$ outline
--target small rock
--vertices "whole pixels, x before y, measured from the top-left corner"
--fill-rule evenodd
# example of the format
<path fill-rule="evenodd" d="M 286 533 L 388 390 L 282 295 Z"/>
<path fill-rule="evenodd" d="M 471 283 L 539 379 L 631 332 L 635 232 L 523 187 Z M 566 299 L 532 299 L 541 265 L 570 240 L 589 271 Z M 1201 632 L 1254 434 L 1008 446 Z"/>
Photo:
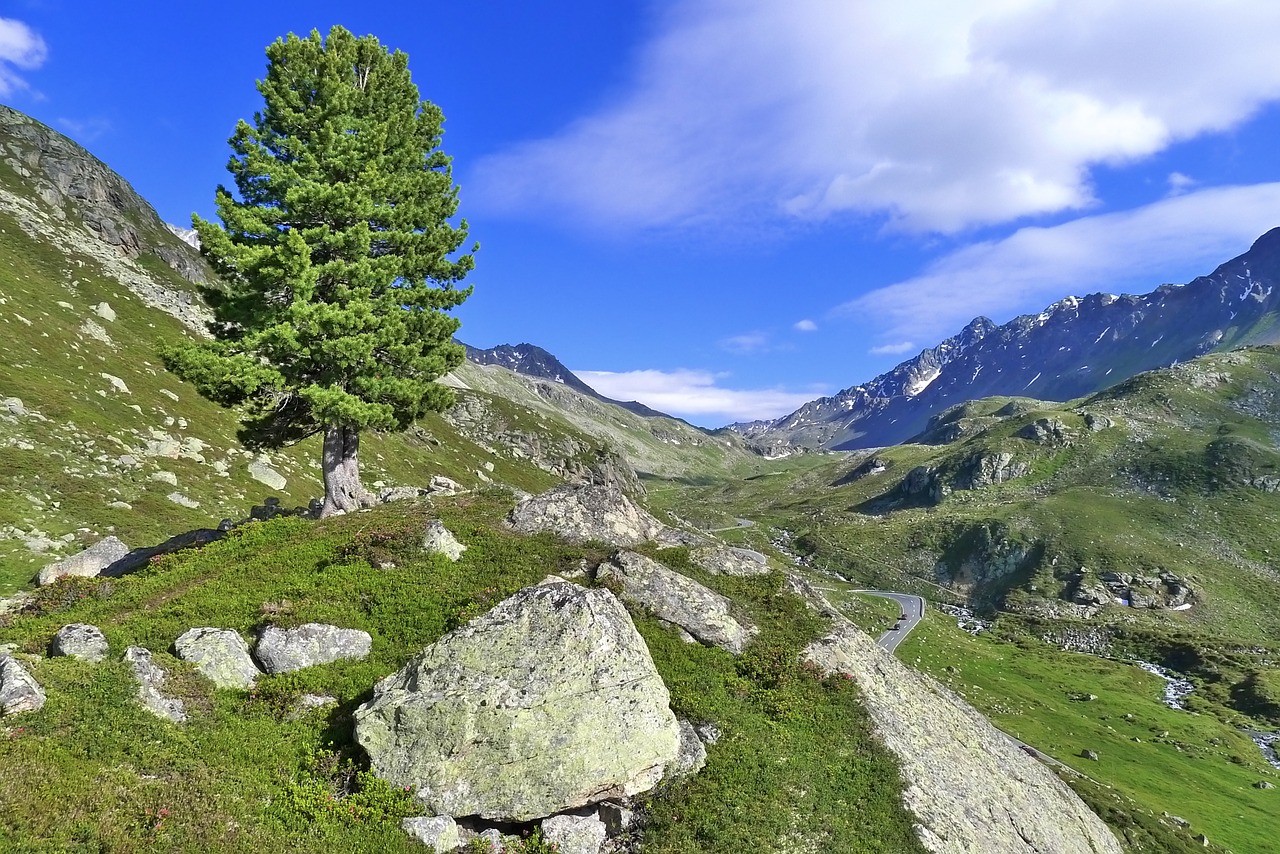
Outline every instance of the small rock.
<path fill-rule="evenodd" d="M 1181 816 L 1173 815 L 1169 816 L 1171 822 L 1177 826 L 1182 828 L 1186 828 L 1190 826 L 1190 822 Z"/>
<path fill-rule="evenodd" d="M 160 470 L 150 474 L 150 480 L 176 486 L 178 482 L 176 474 L 165 470 Z"/>
<path fill-rule="evenodd" d="M 106 506 L 110 509 L 119 510 L 131 510 L 133 509 L 131 504 L 121 501 L 113 501 Z"/>
<path fill-rule="evenodd" d="M 1201 846 L 1205 847 L 1209 846 L 1210 842 L 1206 834 L 1202 833 L 1196 836 L 1196 840 Z"/>
<path fill-rule="evenodd" d="M 86 577 L 95 577 L 112 564 L 126 556 L 130 551 L 127 545 L 114 536 L 108 536 L 81 552 L 45 567 L 38 574 L 37 581 L 40 586 L 46 586 L 55 582 L 60 578 L 69 576 Z"/>
<path fill-rule="evenodd" d="M 132 645 L 126 649 L 124 659 L 130 666 L 139 685 L 137 697 L 146 709 L 161 718 L 176 723 L 184 722 L 187 717 L 183 702 L 179 699 L 166 696 L 162 691 L 166 678 L 164 671 L 152 661 L 150 650 Z"/>
<path fill-rule="evenodd" d="M 694 727 L 686 720 L 679 718 L 678 723 L 680 730 L 680 738 L 679 751 L 674 761 L 667 771 L 668 778 L 682 777 L 697 773 L 706 765 L 707 752 Z"/>
<path fill-rule="evenodd" d="M 452 561 L 456 562 L 466 550 L 467 546 L 459 542 L 451 532 L 438 520 L 433 520 L 427 525 L 422 543 L 422 548 L 430 553 L 443 555 Z"/>
<path fill-rule="evenodd" d="M 302 695 L 292 704 L 288 719 L 297 720 L 318 709 L 338 704 L 337 697 L 307 693 Z"/>
<path fill-rule="evenodd" d="M 1086 749 L 1081 751 L 1080 756 L 1088 760 L 1094 761 L 1098 761 L 1099 757 L 1098 753 L 1092 750 Z"/>
<path fill-rule="evenodd" d="M 429 487 L 430 493 L 445 495 L 453 495 L 464 490 L 457 482 L 447 477 L 439 475 L 433 475 L 430 481 Z"/>
<path fill-rule="evenodd" d="M 286 629 L 270 626 L 263 632 L 255 651 L 255 656 L 265 672 L 271 674 L 288 672 L 345 659 L 363 659 L 368 655 L 373 640 L 367 632 L 322 624 L 310 623 Z"/>
<path fill-rule="evenodd" d="M 9 715 L 38 710 L 44 705 L 46 698 L 45 692 L 21 664 L 10 656 L 0 657 L 0 714 Z"/>
<path fill-rule="evenodd" d="M 105 659 L 109 646 L 104 634 L 98 627 L 88 624 L 68 624 L 58 630 L 51 645 L 51 656 L 68 656 L 93 663 L 98 663 Z"/>
<path fill-rule="evenodd" d="M 420 816 L 402 819 L 401 827 L 405 832 L 436 852 L 449 852 L 462 846 L 462 840 L 459 827 L 451 816 Z"/>
<path fill-rule="evenodd" d="M 168 500 L 181 506 L 191 509 L 195 509 L 200 507 L 200 503 L 180 493 L 174 492 L 167 496 Z"/>
<path fill-rule="evenodd" d="M 695 731 L 704 744 L 709 746 L 714 745 L 719 741 L 723 734 L 720 728 L 715 723 L 702 723 L 694 726 Z"/>
<path fill-rule="evenodd" d="M 110 305 L 104 301 L 94 306 L 93 311 L 101 318 L 110 322 L 116 320 L 117 315 Z"/>
<path fill-rule="evenodd" d="M 3 405 L 10 414 L 19 417 L 25 417 L 28 413 L 21 399 L 14 397 L 10 397 L 3 400 Z"/>
<path fill-rule="evenodd" d="M 191 629 L 181 635 L 175 642 L 175 650 L 179 658 L 193 664 L 199 672 L 220 688 L 248 689 L 252 687 L 259 673 L 250 656 L 248 646 L 241 636 L 234 630 L 203 627 Z"/>
<path fill-rule="evenodd" d="M 598 854 L 606 836 L 606 825 L 596 816 L 555 815 L 542 821 L 541 828 L 545 841 L 556 848 L 559 854 Z"/>
<path fill-rule="evenodd" d="M 107 373 L 101 373 L 100 378 L 107 380 L 116 391 L 123 394 L 131 394 L 129 388 L 121 378 Z"/>
<path fill-rule="evenodd" d="M 498 829 L 489 828 L 476 835 L 475 840 L 483 845 L 487 845 L 487 848 L 480 849 L 488 854 L 502 854 L 507 848 L 507 843 L 513 841 L 513 837 L 504 836 Z"/>
<path fill-rule="evenodd" d="M 1274 789 L 1276 787 L 1271 782 L 1263 780 L 1263 781 L 1254 782 L 1253 787 L 1257 789 L 1264 790 Z"/>
<path fill-rule="evenodd" d="M 606 827 L 608 835 L 615 836 L 623 832 L 633 823 L 635 816 L 633 811 L 618 804 L 608 802 L 600 803 L 597 814 Z"/>
<path fill-rule="evenodd" d="M 259 456 L 248 465 L 248 473 L 252 478 L 274 490 L 280 491 L 285 489 L 288 480 L 277 471 L 271 467 L 269 459 L 264 456 Z"/>

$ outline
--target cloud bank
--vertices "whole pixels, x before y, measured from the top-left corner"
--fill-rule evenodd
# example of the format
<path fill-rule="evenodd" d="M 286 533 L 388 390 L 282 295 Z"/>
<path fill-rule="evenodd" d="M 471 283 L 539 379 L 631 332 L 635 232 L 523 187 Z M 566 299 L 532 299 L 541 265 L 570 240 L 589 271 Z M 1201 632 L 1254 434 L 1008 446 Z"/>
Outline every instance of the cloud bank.
<path fill-rule="evenodd" d="M 821 389 L 798 393 L 775 389 L 732 389 L 718 385 L 726 376 L 699 370 L 681 370 L 671 371 L 643 370 L 620 372 L 574 370 L 573 373 L 598 392 L 613 399 L 626 401 L 635 400 L 660 411 L 708 426 L 718 426 L 731 422 L 774 418 L 790 413 L 805 403 L 827 392 Z"/>
<path fill-rule="evenodd" d="M 527 141 L 482 159 L 468 184 L 472 203 L 491 211 L 539 217 L 552 213 L 609 228 L 652 228 L 711 222 L 814 220 L 842 213 L 884 217 L 893 229 L 946 233 L 1037 214 L 1086 209 L 1095 202 L 1089 168 L 1141 159 L 1179 140 L 1233 127 L 1280 94 L 1280 67 L 1274 48 L 1280 37 L 1280 5 L 1272 0 L 1012 0 L 901 0 L 895 3 L 835 3 L 825 0 L 677 0 L 660 20 L 659 35 L 643 49 L 628 88 L 617 101 L 546 138 Z"/>
<path fill-rule="evenodd" d="M 0 96 L 9 96 L 21 90 L 27 89 L 28 85 L 19 72 L 38 69 L 44 62 L 48 53 L 46 44 L 38 34 L 24 23 L 15 19 L 0 17 Z"/>

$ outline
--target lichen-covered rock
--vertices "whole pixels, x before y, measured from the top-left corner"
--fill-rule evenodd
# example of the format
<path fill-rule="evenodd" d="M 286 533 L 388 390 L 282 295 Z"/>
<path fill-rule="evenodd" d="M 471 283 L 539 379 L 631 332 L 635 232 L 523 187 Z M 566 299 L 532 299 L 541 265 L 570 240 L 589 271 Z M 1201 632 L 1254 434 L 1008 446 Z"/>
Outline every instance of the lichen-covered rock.
<path fill-rule="evenodd" d="M 401 829 L 422 843 L 430 849 L 437 852 L 449 852 L 461 847 L 463 842 L 460 829 L 451 816 L 420 816 L 405 818 L 401 821 Z"/>
<path fill-rule="evenodd" d="M 110 646 L 99 627 L 87 624 L 69 624 L 60 628 L 55 635 L 50 648 L 51 654 L 55 656 L 68 656 L 94 663 L 102 662 L 105 658 Z"/>
<path fill-rule="evenodd" d="M 636 794 L 654 787 L 677 756 L 680 737 L 667 692 L 644 643 L 621 604 L 608 590 L 591 590 L 566 582 L 550 580 L 520 591 L 427 648 L 400 671 L 377 684 L 373 699 L 356 710 L 356 738 L 369 755 L 375 772 L 396 786 L 409 786 L 429 812 L 502 821 L 528 821 L 604 800 Z"/>
<path fill-rule="evenodd" d="M 692 561 L 701 568 L 713 574 L 737 576 L 747 576 L 767 574 L 770 570 L 766 556 L 759 552 L 744 548 L 719 545 L 707 545 L 692 550 L 690 556 Z"/>
<path fill-rule="evenodd" d="M 128 555 L 129 547 L 114 536 L 108 536 L 81 552 L 45 567 L 38 574 L 37 581 L 40 586 L 46 586 L 53 583 L 59 579 L 66 576 L 92 577 L 98 575 L 112 564 Z"/>
<path fill-rule="evenodd" d="M 260 673 L 250 657 L 248 646 L 242 637 L 234 630 L 203 627 L 190 629 L 175 641 L 175 650 L 179 658 L 193 664 L 199 672 L 220 688 L 250 689 Z"/>
<path fill-rule="evenodd" d="M 668 770 L 668 777 L 680 777 L 694 774 L 701 770 L 706 764 L 707 754 L 704 744 L 698 733 L 689 721 L 682 719 L 678 719 L 680 730 L 680 746 L 678 755 L 675 761 Z"/>
<path fill-rule="evenodd" d="M 18 660 L 6 654 L 0 657 L 0 714 L 9 715 L 38 710 L 43 706 L 46 700 L 45 692 Z"/>
<path fill-rule="evenodd" d="M 541 830 L 545 841 L 556 847 L 558 854 L 599 854 L 606 837 L 606 826 L 595 814 L 586 816 L 568 815 L 558 815 L 545 819 L 541 824 Z"/>
<path fill-rule="evenodd" d="M 468 547 L 459 542 L 453 534 L 438 520 L 432 520 L 428 525 L 425 531 L 422 546 L 427 552 L 435 554 L 442 554 L 450 560 L 457 562 Z"/>
<path fill-rule="evenodd" d="M 345 659 L 363 659 L 368 655 L 372 644 L 371 636 L 364 631 L 323 624 L 310 623 L 290 628 L 269 627 L 264 630 L 255 649 L 255 655 L 264 672 L 271 674 L 288 672 Z"/>
<path fill-rule="evenodd" d="M 177 723 L 184 722 L 187 717 L 184 704 L 180 699 L 167 696 L 163 691 L 166 675 L 162 669 L 152 661 L 150 650 L 130 645 L 125 652 L 124 659 L 129 665 L 139 685 L 137 696 L 144 707 L 158 717 Z"/>
<path fill-rule="evenodd" d="M 509 525 L 518 532 L 528 534 L 550 531 L 572 542 L 597 541 L 620 547 L 630 546 L 657 538 L 666 527 L 616 488 L 596 485 L 565 485 L 521 501 L 508 517 Z"/>
<path fill-rule="evenodd" d="M 841 672 L 855 679 L 881 741 L 899 758 L 905 780 L 904 803 L 918 817 L 917 834 L 930 851 L 960 854 L 1121 854 L 1122 849 L 1108 828 L 1052 771 L 1027 754 L 964 701 L 923 674 L 904 666 L 846 620 L 838 619 L 832 632 L 806 648 L 805 659 L 827 672 Z"/>
<path fill-rule="evenodd" d="M 1041 418 L 1026 425 L 1015 434 L 1020 438 L 1026 439 L 1040 445 L 1051 446 L 1060 446 L 1069 443 L 1073 434 L 1059 418 Z"/>
<path fill-rule="evenodd" d="M 967 460 L 960 475 L 956 478 L 955 486 L 960 489 L 976 490 L 1002 483 L 1021 477 L 1031 469 L 1028 463 L 1016 460 L 1013 454 L 1008 452 L 997 452 L 993 453 L 983 452 Z"/>
<path fill-rule="evenodd" d="M 621 550 L 597 569 L 597 580 L 618 585 L 624 600 L 647 608 L 658 618 L 679 626 L 704 643 L 720 647 L 736 654 L 741 653 L 745 646 L 758 632 L 757 627 L 731 617 L 729 599 L 643 555 Z"/>

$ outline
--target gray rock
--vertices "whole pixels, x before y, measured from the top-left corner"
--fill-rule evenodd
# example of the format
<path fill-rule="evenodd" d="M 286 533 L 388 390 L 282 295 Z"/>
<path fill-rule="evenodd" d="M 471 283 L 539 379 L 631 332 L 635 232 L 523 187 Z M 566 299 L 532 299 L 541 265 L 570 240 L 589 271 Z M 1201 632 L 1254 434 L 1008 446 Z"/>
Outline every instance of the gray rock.
<path fill-rule="evenodd" d="M 489 854 L 502 854 L 506 849 L 509 842 L 514 841 L 515 837 L 505 836 L 497 829 L 489 828 L 476 835 L 473 839 L 488 847 L 481 849 Z"/>
<path fill-rule="evenodd" d="M 178 482 L 176 474 L 166 470 L 159 470 L 151 474 L 150 480 L 176 486 Z"/>
<path fill-rule="evenodd" d="M 424 496 L 430 493 L 426 490 L 417 487 L 401 486 L 399 487 L 393 487 L 382 490 L 378 495 L 379 500 L 383 503 L 412 499 Z"/>
<path fill-rule="evenodd" d="M 277 471 L 271 467 L 269 460 L 264 457 L 257 457 L 250 463 L 247 469 L 250 477 L 276 491 L 284 490 L 287 484 L 287 479 Z"/>
<path fill-rule="evenodd" d="M 540 824 L 544 840 L 555 847 L 559 854 L 598 854 L 606 837 L 606 826 L 597 816 L 556 815 L 546 819 Z"/>
<path fill-rule="evenodd" d="M 1071 432 L 1061 420 L 1054 418 L 1041 418 L 1025 426 L 1017 432 L 1016 436 L 1044 446 L 1058 446 L 1065 445 L 1071 440 Z"/>
<path fill-rule="evenodd" d="M 586 485 L 565 485 L 521 501 L 508 517 L 509 525 L 518 532 L 528 534 L 550 531 L 572 542 L 598 541 L 623 548 L 656 538 L 666 530 L 663 524 L 633 503 L 624 493 L 614 487 Z"/>
<path fill-rule="evenodd" d="M 1 405 L 12 415 L 19 417 L 25 417 L 28 413 L 21 399 L 14 397 L 10 397 L 4 399 Z"/>
<path fill-rule="evenodd" d="M 1086 760 L 1095 761 L 1099 761 L 1099 755 L 1096 751 L 1089 749 L 1085 749 L 1080 752 L 1080 756 Z"/>
<path fill-rule="evenodd" d="M 101 318 L 110 322 L 116 320 L 116 313 L 108 303 L 104 301 L 94 306 L 93 311 Z"/>
<path fill-rule="evenodd" d="M 1254 788 L 1262 790 L 1267 790 L 1275 788 L 1274 784 L 1268 781 L 1258 781 L 1252 784 Z"/>
<path fill-rule="evenodd" d="M 694 730 L 699 738 L 705 745 L 710 746 L 715 745 L 723 735 L 722 731 L 715 723 L 704 723 L 694 726 Z"/>
<path fill-rule="evenodd" d="M 340 628 L 332 625 L 310 623 L 286 629 L 271 626 L 264 630 L 255 649 L 255 656 L 265 672 L 271 674 L 288 672 L 345 659 L 364 659 L 371 649 L 372 640 L 369 634 L 361 630 Z"/>
<path fill-rule="evenodd" d="M 706 765 L 707 753 L 705 747 L 694 727 L 687 720 L 678 719 L 680 730 L 680 743 L 679 752 L 675 761 L 668 770 L 668 776 L 673 778 L 691 775 L 701 770 Z"/>
<path fill-rule="evenodd" d="M 401 827 L 405 832 L 436 852 L 449 852 L 462 846 L 461 830 L 451 816 L 422 816 L 406 818 L 401 821 Z"/>
<path fill-rule="evenodd" d="M 312 712 L 338 703 L 337 698 L 329 695 L 322 695 L 307 693 L 301 696 L 293 703 L 288 716 L 290 720 L 296 720 L 306 716 Z"/>
<path fill-rule="evenodd" d="M 39 710 L 47 699 L 44 691 L 18 660 L 9 655 L 4 655 L 0 660 L 0 715 L 9 715 Z"/>
<path fill-rule="evenodd" d="M 199 502 L 181 493 L 173 492 L 167 496 L 168 500 L 174 503 L 189 509 L 195 509 L 200 507 Z"/>
<path fill-rule="evenodd" d="M 465 491 L 457 482 L 447 477 L 440 475 L 433 475 L 429 484 L 429 490 L 431 494 L 452 495 Z"/>
<path fill-rule="evenodd" d="M 1112 427 L 1114 423 L 1111 418 L 1093 413 L 1085 413 L 1084 418 L 1087 428 L 1092 431 L 1098 432 Z"/>
<path fill-rule="evenodd" d="M 645 556 L 621 550 L 609 561 L 597 568 L 597 581 L 619 585 L 623 600 L 648 608 L 658 618 L 679 626 L 704 643 L 717 646 L 739 655 L 759 630 L 752 625 L 738 620 L 730 615 L 730 603 L 728 599 Z"/>
<path fill-rule="evenodd" d="M 108 536 L 81 552 L 45 567 L 38 574 L 37 581 L 40 586 L 47 586 L 61 578 L 70 576 L 83 577 L 95 577 L 112 564 L 126 556 L 129 552 L 128 546 L 114 536 Z"/>
<path fill-rule="evenodd" d="M 432 520 L 425 529 L 422 547 L 429 553 L 445 555 L 449 560 L 456 562 L 466 550 L 467 546 L 459 542 L 451 532 L 438 520 Z"/>
<path fill-rule="evenodd" d="M 631 826 L 635 819 L 635 815 L 633 811 L 619 804 L 605 802 L 599 805 L 597 815 L 604 824 L 608 835 L 615 836 L 621 833 Z"/>
<path fill-rule="evenodd" d="M 606 590 L 589 590 L 567 582 L 550 581 L 520 591 L 428 647 L 400 671 L 377 684 L 373 699 L 356 710 L 356 738 L 370 756 L 374 772 L 394 785 L 410 787 L 430 812 L 523 822 L 608 799 L 630 796 L 654 787 L 677 756 L 680 737 L 667 692 L 644 643 L 621 604 Z"/>
<path fill-rule="evenodd" d="M 713 574 L 736 576 L 749 576 L 767 574 L 770 570 L 766 556 L 759 552 L 745 548 L 716 545 L 709 545 L 691 550 L 690 557 L 696 565 Z"/>
<path fill-rule="evenodd" d="M 956 484 L 957 488 L 975 490 L 1006 482 L 1025 475 L 1030 469 L 1029 464 L 1015 460 L 1014 455 L 1008 452 L 990 453 L 983 452 L 966 461 L 963 472 L 957 477 Z"/>
<path fill-rule="evenodd" d="M 55 656 L 68 656 L 93 663 L 98 663 L 105 659 L 109 646 L 104 634 L 98 627 L 88 624 L 68 624 L 58 630 L 51 645 L 51 654 Z"/>
<path fill-rule="evenodd" d="M 183 702 L 179 699 L 165 695 L 163 689 L 166 679 L 166 672 L 152 661 L 151 652 L 144 648 L 131 646 L 125 650 L 124 659 L 129 665 L 139 685 L 137 697 L 144 707 L 158 717 L 176 723 L 184 722 L 187 718 Z"/>
<path fill-rule="evenodd" d="M 242 637 L 234 630 L 203 627 L 191 629 L 181 635 L 175 642 L 175 650 L 179 658 L 193 664 L 199 672 L 220 688 L 250 689 L 260 673 L 250 657 L 248 646 Z"/>

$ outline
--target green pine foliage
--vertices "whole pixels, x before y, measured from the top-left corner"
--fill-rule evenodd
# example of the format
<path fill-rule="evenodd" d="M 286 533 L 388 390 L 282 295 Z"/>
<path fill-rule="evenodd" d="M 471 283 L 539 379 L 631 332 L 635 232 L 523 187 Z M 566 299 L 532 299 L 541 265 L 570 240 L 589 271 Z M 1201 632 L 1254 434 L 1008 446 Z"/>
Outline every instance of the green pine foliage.
<path fill-rule="evenodd" d="M 465 220 L 453 225 L 458 200 L 448 158 L 439 148 L 443 115 L 437 106 L 419 99 L 404 52 L 389 52 L 373 36 L 357 37 L 337 26 L 324 39 L 316 30 L 304 39 L 291 34 L 269 46 L 267 76 L 257 84 L 265 104 L 252 123 L 241 120 L 229 142 L 233 153 L 228 164 L 239 196 L 219 186 L 216 199 L 221 225 L 193 217 L 205 253 L 226 287 L 209 295 L 216 317 L 212 342 L 169 349 L 166 363 L 217 403 L 244 408 L 246 440 L 271 447 L 294 441 L 335 425 L 350 429 L 404 430 L 423 414 L 450 406 L 451 391 L 433 381 L 462 363 L 464 350 L 451 339 L 460 323 L 448 313 L 472 293 L 458 285 L 473 267 L 473 254 L 458 254 L 468 235 Z"/>

